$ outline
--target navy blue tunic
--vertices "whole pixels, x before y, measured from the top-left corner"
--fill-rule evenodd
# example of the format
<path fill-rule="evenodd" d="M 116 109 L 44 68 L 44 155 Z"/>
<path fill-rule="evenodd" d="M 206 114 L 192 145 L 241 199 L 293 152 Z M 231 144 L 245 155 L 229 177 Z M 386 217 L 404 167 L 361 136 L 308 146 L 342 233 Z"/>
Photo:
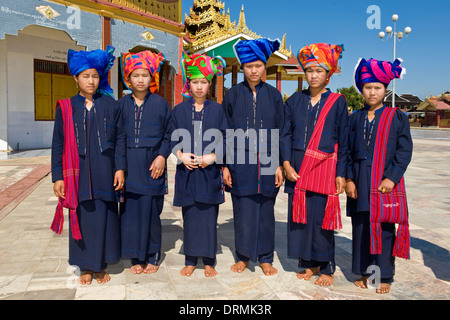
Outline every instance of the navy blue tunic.
<path fill-rule="evenodd" d="M 355 274 L 368 275 L 367 268 L 372 265 L 380 266 L 381 277 L 384 282 L 392 280 L 394 273 L 394 259 L 392 252 L 395 239 L 395 224 L 389 223 L 382 223 L 382 253 L 378 255 L 370 255 L 370 191 L 372 162 L 379 121 L 385 106 L 375 111 L 375 118 L 369 122 L 367 118 L 370 107 L 366 105 L 363 109 L 356 111 L 350 116 L 349 127 L 349 147 L 348 178 L 353 180 L 357 189 L 357 199 L 347 198 L 347 215 L 352 217 L 352 235 L 353 243 L 352 270 Z M 393 118 L 389 134 L 383 179 L 388 178 L 396 184 L 399 182 L 411 160 L 413 146 L 408 118 L 398 109 Z"/>
<path fill-rule="evenodd" d="M 166 100 L 159 95 L 149 93 L 145 98 L 143 105 L 137 106 L 131 94 L 123 97 L 119 100 L 119 104 L 122 110 L 123 116 L 123 125 L 126 136 L 127 171 L 126 184 L 126 191 L 144 195 L 163 195 L 167 193 L 167 178 L 166 171 L 157 179 L 153 179 L 149 169 L 156 156 L 161 155 L 166 159 L 170 155 L 171 117 L 171 110 Z"/>
<path fill-rule="evenodd" d="M 85 107 L 85 98 L 78 94 L 71 98 L 74 126 L 80 160 L 79 202 L 86 200 L 97 199 L 107 201 L 116 201 L 117 197 L 113 187 L 114 175 L 116 170 L 124 170 L 126 166 L 124 133 L 121 125 L 122 113 L 116 101 L 110 97 L 99 94 L 93 96 L 94 105 L 89 113 Z M 62 163 L 63 146 L 64 140 L 63 125 L 61 109 L 58 107 L 56 111 L 52 147 L 52 181 L 63 180 Z M 87 134 L 91 133 L 90 138 Z"/>
<path fill-rule="evenodd" d="M 225 201 L 223 183 L 222 166 L 225 149 L 225 138 L 228 123 L 221 105 L 210 101 L 205 101 L 203 109 L 199 112 L 195 112 L 194 101 L 192 99 L 173 107 L 172 126 L 179 130 L 172 133 L 172 146 L 174 155 L 179 150 L 186 153 L 192 153 L 198 155 L 216 153 L 216 163 L 203 168 L 199 167 L 193 170 L 189 170 L 180 161 L 176 169 L 175 183 L 174 206 L 183 206 L 183 251 L 186 256 L 186 265 L 196 265 L 198 257 L 202 257 L 205 264 L 214 266 L 217 247 L 217 223 L 219 204 Z M 207 133 L 211 133 L 211 139 Z"/>
<path fill-rule="evenodd" d="M 375 111 L 375 118 L 370 123 L 367 119 L 369 106 L 365 106 L 363 109 L 356 111 L 350 116 L 349 135 L 349 147 L 348 178 L 353 180 L 357 186 L 358 194 L 358 200 L 348 199 L 347 213 L 350 215 L 357 212 L 369 212 L 369 206 L 371 169 L 373 154 L 378 126 L 380 118 L 385 106 Z M 387 178 L 397 184 L 403 176 L 411 160 L 413 147 L 408 118 L 398 109 L 392 121 L 388 141 L 383 179 Z"/>
<path fill-rule="evenodd" d="M 259 260 L 260 263 L 273 263 L 273 256 L 275 233 L 274 205 L 279 189 L 275 184 L 275 171 L 281 165 L 279 151 L 280 133 L 284 119 L 284 109 L 282 97 L 277 89 L 262 81 L 256 86 L 256 99 L 247 81 L 243 82 L 231 88 L 225 96 L 222 104 L 233 134 L 227 134 L 227 159 L 226 164 L 230 171 L 232 180 L 232 188 L 225 187 L 232 194 L 235 235 L 236 256 L 238 261 Z M 248 133 L 247 137 L 242 135 Z"/>
<path fill-rule="evenodd" d="M 334 232 L 325 230 L 321 228 L 328 196 L 322 194 L 306 191 L 307 224 L 292 223 L 292 210 L 294 189 L 296 183 L 286 179 L 285 186 L 285 192 L 289 194 L 288 209 L 288 255 L 294 257 L 309 261 L 313 260 L 323 262 L 325 273 L 334 273 Z M 289 161 L 292 167 L 299 173 L 305 153 L 319 116 L 325 103 L 331 92 L 329 90 L 322 94 L 320 101 L 312 107 L 309 89 L 294 94 L 285 102 L 285 120 L 280 139 L 280 149 L 282 162 Z M 329 153 L 334 151 L 334 145 L 338 143 L 338 155 L 336 170 L 336 176 L 346 178 L 347 174 L 348 140 L 348 112 L 345 97 L 341 96 L 335 103 L 326 118 L 322 135 L 319 144 L 319 150 Z"/>
<path fill-rule="evenodd" d="M 123 132 L 121 128 L 121 111 L 116 101 L 109 97 L 97 94 L 93 98 L 93 105 L 89 112 L 85 107 L 85 98 L 80 95 L 71 98 L 75 133 L 77 141 L 80 164 L 79 193 L 79 204 L 77 211 L 82 237 L 80 241 L 69 238 L 69 263 L 79 266 L 81 270 L 89 270 L 98 272 L 106 268 L 107 264 L 116 262 L 120 257 L 120 231 L 117 207 L 117 197 L 113 185 L 115 170 L 125 169 L 125 141 Z M 52 146 L 52 181 L 63 180 L 62 171 L 62 154 L 64 139 L 63 124 L 61 110 L 58 106 L 56 112 Z"/>
<path fill-rule="evenodd" d="M 199 168 L 192 170 L 188 170 L 181 162 L 177 164 L 175 180 L 174 206 L 187 206 L 192 205 L 196 202 L 200 202 L 208 204 L 219 204 L 224 202 L 224 196 L 222 167 L 220 154 L 225 155 L 225 142 L 224 137 L 229 126 L 221 105 L 210 101 L 205 101 L 202 112 L 195 112 L 195 108 L 193 108 L 193 100 L 189 100 L 174 107 L 172 118 L 172 127 L 177 129 L 172 136 L 172 147 L 174 155 L 180 149 L 184 152 L 199 155 L 203 154 L 208 154 L 214 151 L 216 155 L 216 163 L 205 168 Z M 212 134 L 213 138 L 207 138 L 208 132 Z M 196 125 L 192 124 L 195 120 Z"/>
<path fill-rule="evenodd" d="M 153 161 L 160 155 L 167 159 L 170 153 L 171 111 L 166 100 L 158 95 L 149 92 L 146 96 L 142 105 L 138 107 L 132 94 L 123 97 L 118 101 L 123 113 L 123 123 L 127 144 L 126 153 L 127 162 L 125 202 L 121 205 L 121 214 L 120 218 L 122 235 L 122 242 L 121 249 L 123 258 L 132 258 L 132 264 L 144 264 L 148 262 L 154 265 L 158 264 L 162 242 L 162 236 L 160 215 L 162 211 L 164 202 L 164 194 L 168 193 L 167 178 L 167 167 L 158 179 L 151 178 L 152 171 L 149 170 Z"/>
<path fill-rule="evenodd" d="M 227 162 L 232 178 L 232 188 L 225 187 L 231 194 L 242 196 L 261 194 L 268 197 L 276 197 L 279 190 L 275 185 L 275 170 L 281 166 L 279 152 L 279 136 L 284 120 L 284 109 L 282 97 L 279 91 L 265 82 L 260 82 L 256 87 L 257 94 L 255 102 L 252 90 L 246 80 L 230 89 L 225 96 L 222 103 L 225 112 L 231 129 L 238 138 L 227 135 L 227 147 L 232 148 L 234 152 L 228 154 Z M 250 134 L 247 139 L 240 139 L 239 132 L 243 133 L 250 129 L 255 135 Z M 241 140 L 245 140 L 245 145 L 240 145 Z M 276 154 L 270 153 L 273 148 Z M 272 138 L 277 138 L 273 142 Z"/>

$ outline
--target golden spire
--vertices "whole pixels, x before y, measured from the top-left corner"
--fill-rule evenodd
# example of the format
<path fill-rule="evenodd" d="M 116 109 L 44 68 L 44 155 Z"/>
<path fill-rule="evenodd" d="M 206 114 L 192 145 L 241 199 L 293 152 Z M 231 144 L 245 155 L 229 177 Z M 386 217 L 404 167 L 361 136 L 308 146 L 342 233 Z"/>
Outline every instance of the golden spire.
<path fill-rule="evenodd" d="M 283 36 L 280 46 L 279 51 L 284 54 L 288 56 L 288 57 L 292 57 L 292 53 L 291 46 L 288 51 L 286 44 L 286 32 Z"/>
<path fill-rule="evenodd" d="M 242 8 L 241 10 L 239 19 L 237 29 L 241 32 L 249 30 L 246 24 L 244 9 L 244 5 L 242 3 Z"/>
<path fill-rule="evenodd" d="M 283 36 L 282 41 L 280 47 L 280 49 L 285 50 L 286 50 L 286 32 Z"/>
<path fill-rule="evenodd" d="M 194 0 L 189 15 L 185 15 L 185 31 L 187 35 L 191 40 L 184 45 L 185 49 L 194 52 L 239 34 L 243 33 L 254 39 L 262 38 L 247 28 L 243 4 L 240 14 L 239 23 L 236 27 L 236 21 L 231 22 L 230 13 L 230 9 L 224 10 L 225 2 L 217 0 Z"/>

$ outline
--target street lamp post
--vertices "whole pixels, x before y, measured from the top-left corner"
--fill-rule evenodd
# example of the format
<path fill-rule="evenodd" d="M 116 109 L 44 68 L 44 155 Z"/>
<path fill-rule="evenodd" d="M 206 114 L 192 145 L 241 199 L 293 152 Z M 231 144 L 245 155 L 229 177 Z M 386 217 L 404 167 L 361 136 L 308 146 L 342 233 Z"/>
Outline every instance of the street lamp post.
<path fill-rule="evenodd" d="M 379 37 L 384 41 L 390 40 L 391 36 L 394 40 L 393 53 L 393 61 L 397 60 L 396 59 L 396 42 L 401 40 L 406 37 L 410 34 L 412 30 L 409 26 L 404 29 L 404 33 L 400 31 L 401 32 L 396 32 L 396 23 L 399 17 L 396 13 L 392 17 L 392 19 L 394 23 L 394 29 L 390 26 L 386 27 L 386 33 L 385 32 L 381 32 L 379 33 Z M 393 79 L 392 100 L 392 107 L 395 107 L 395 78 Z M 384 38 L 386 34 L 387 32 L 387 36 L 385 40 Z"/>

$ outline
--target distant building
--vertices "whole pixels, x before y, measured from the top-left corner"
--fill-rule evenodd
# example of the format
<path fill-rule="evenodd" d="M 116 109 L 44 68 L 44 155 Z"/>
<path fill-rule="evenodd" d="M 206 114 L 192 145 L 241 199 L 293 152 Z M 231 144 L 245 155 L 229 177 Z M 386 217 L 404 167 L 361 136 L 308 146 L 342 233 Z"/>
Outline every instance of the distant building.
<path fill-rule="evenodd" d="M 416 96 L 411 94 L 406 94 L 398 95 L 396 92 L 395 97 L 395 107 L 397 107 L 404 112 L 414 111 L 417 106 L 422 103 L 422 100 Z M 392 90 L 387 90 L 384 102 L 386 106 L 392 107 Z"/>
<path fill-rule="evenodd" d="M 446 92 L 439 96 L 434 96 L 428 97 L 417 107 L 417 111 L 424 111 L 425 113 L 424 126 L 437 126 L 441 128 L 450 128 L 450 92 Z"/>

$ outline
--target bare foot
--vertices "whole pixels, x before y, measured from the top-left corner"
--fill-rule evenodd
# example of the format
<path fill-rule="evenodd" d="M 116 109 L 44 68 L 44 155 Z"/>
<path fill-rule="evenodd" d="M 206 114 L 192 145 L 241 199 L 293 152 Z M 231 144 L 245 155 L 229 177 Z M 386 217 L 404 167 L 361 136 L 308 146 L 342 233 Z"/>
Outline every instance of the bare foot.
<path fill-rule="evenodd" d="M 390 285 L 387 283 L 380 283 L 380 287 L 376 290 L 376 292 L 381 294 L 385 294 L 389 292 L 390 292 Z"/>
<path fill-rule="evenodd" d="M 278 272 L 276 268 L 275 268 L 269 263 L 260 263 L 260 266 L 263 272 L 266 276 L 270 276 L 274 275 Z"/>
<path fill-rule="evenodd" d="M 143 272 L 144 270 L 140 264 L 136 264 L 138 265 L 134 265 L 130 268 L 130 272 L 134 274 L 139 274 Z"/>
<path fill-rule="evenodd" d="M 143 272 L 149 274 L 157 272 L 159 268 L 159 266 L 148 263 L 147 264 L 145 268 L 144 270 L 143 268 Z"/>
<path fill-rule="evenodd" d="M 79 283 L 83 285 L 90 285 L 92 283 L 93 273 L 92 271 L 85 271 L 83 275 L 81 275 L 79 279 Z"/>
<path fill-rule="evenodd" d="M 320 268 L 318 267 L 314 268 L 308 268 L 304 270 L 297 273 L 297 276 L 299 279 L 310 280 L 311 276 L 320 272 Z"/>
<path fill-rule="evenodd" d="M 369 288 L 367 286 L 367 284 L 368 276 L 362 276 L 362 277 L 354 282 L 354 284 L 358 287 L 365 289 Z"/>
<path fill-rule="evenodd" d="M 185 276 L 190 277 L 195 269 L 196 267 L 197 266 L 193 266 L 187 265 L 189 266 L 185 266 L 182 270 L 181 268 L 180 274 L 183 276 Z"/>
<path fill-rule="evenodd" d="M 317 280 L 316 279 L 315 284 L 322 286 L 328 286 L 333 284 L 334 280 L 334 275 L 332 274 L 321 274 Z"/>
<path fill-rule="evenodd" d="M 233 272 L 242 273 L 248 265 L 249 263 L 249 261 L 245 262 L 243 261 L 239 261 L 232 266 L 231 265 L 231 269 Z"/>
<path fill-rule="evenodd" d="M 105 272 L 105 270 L 103 270 L 100 272 L 95 273 L 96 279 L 98 284 L 103 284 L 111 280 L 111 278 L 108 273 Z"/>
<path fill-rule="evenodd" d="M 206 277 L 213 277 L 217 275 L 218 273 L 213 266 L 211 266 L 205 265 L 205 269 L 204 273 Z"/>

